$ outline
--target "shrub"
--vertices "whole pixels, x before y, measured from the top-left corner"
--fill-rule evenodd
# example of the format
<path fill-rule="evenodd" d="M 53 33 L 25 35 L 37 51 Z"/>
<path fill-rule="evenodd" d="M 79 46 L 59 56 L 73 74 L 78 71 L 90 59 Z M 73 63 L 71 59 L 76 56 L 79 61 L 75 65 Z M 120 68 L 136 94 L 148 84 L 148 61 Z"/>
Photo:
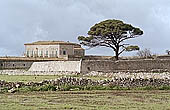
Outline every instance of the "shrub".
<path fill-rule="evenodd" d="M 44 86 L 40 86 L 39 91 L 56 91 L 56 87 L 52 85 L 46 85 Z"/>
<path fill-rule="evenodd" d="M 0 93 L 4 93 L 8 92 L 8 88 L 0 88 Z"/>
<path fill-rule="evenodd" d="M 170 90 L 170 86 L 162 86 L 158 88 L 160 89 L 158 90 Z"/>

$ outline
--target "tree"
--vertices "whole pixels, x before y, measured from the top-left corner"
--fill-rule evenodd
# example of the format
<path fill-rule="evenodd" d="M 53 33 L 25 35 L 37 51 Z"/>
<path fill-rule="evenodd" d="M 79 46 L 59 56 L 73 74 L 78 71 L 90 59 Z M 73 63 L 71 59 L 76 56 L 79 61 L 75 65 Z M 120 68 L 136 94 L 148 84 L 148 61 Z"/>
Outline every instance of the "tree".
<path fill-rule="evenodd" d="M 167 55 L 170 55 L 170 51 L 168 50 L 166 50 Z"/>
<path fill-rule="evenodd" d="M 141 50 L 137 52 L 137 55 L 140 57 L 144 58 L 148 58 L 152 56 L 152 54 L 150 50 L 150 49 L 145 48 L 144 50 Z"/>
<path fill-rule="evenodd" d="M 115 19 L 111 20 L 106 20 L 96 24 L 90 28 L 89 32 L 88 30 L 88 35 L 87 37 L 83 36 L 79 36 L 78 39 L 82 45 L 87 46 L 91 48 L 100 46 L 112 48 L 115 53 L 116 60 L 118 60 L 120 54 L 124 52 L 125 51 L 130 51 L 137 50 L 140 48 L 137 46 L 132 46 L 126 47 L 130 44 L 125 44 L 124 41 L 133 38 L 135 38 L 142 35 L 143 33 L 143 31 L 139 28 L 134 27 L 130 24 L 127 24 L 120 20 L 116 20 Z"/>

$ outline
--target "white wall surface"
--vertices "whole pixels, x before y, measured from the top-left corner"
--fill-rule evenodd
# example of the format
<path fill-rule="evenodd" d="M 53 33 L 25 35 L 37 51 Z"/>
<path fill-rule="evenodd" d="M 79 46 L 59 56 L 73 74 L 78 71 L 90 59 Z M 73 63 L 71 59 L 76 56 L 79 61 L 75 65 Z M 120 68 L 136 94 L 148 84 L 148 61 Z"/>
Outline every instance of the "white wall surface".
<path fill-rule="evenodd" d="M 34 62 L 28 71 L 48 71 L 46 72 L 51 71 L 61 71 L 76 72 L 80 72 L 81 62 L 82 61 L 49 61 L 47 62 Z"/>

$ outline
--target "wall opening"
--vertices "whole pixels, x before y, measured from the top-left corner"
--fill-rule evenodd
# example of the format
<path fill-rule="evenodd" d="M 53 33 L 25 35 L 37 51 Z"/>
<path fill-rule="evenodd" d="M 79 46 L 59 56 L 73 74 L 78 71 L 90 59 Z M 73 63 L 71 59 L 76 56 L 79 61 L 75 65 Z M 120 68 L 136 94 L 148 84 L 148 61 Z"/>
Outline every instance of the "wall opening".
<path fill-rule="evenodd" d="M 90 67 L 87 67 L 87 70 L 90 71 L 91 70 Z"/>
<path fill-rule="evenodd" d="M 64 55 L 66 55 L 66 51 L 64 49 L 63 54 Z"/>

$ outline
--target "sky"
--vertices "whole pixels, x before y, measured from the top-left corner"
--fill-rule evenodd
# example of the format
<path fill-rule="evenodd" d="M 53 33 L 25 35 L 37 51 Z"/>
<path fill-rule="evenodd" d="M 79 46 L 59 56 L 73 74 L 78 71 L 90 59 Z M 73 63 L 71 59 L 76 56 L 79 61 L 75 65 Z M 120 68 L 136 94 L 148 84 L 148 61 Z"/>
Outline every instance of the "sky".
<path fill-rule="evenodd" d="M 157 55 L 166 54 L 165 51 L 169 49 L 170 50 L 170 0 L 106 0 L 0 0 L 0 56 L 22 56 L 24 53 L 24 43 L 28 43 L 36 41 L 49 40 L 57 40 L 68 41 L 78 43 L 77 36 L 82 35 L 87 36 L 87 33 L 91 26 L 104 20 L 109 19 L 116 19 L 123 20 L 124 22 L 140 28 L 144 31 L 144 35 L 139 37 L 135 39 L 128 40 L 127 43 L 134 45 L 138 45 L 141 49 L 141 50 L 146 48 L 150 49 L 152 53 Z M 94 48 L 89 50 L 86 50 L 86 54 L 91 55 L 103 55 L 112 56 L 114 55 L 112 49 L 106 48 Z M 130 53 L 125 53 L 121 56 L 135 55 L 137 53 L 134 52 Z"/>

